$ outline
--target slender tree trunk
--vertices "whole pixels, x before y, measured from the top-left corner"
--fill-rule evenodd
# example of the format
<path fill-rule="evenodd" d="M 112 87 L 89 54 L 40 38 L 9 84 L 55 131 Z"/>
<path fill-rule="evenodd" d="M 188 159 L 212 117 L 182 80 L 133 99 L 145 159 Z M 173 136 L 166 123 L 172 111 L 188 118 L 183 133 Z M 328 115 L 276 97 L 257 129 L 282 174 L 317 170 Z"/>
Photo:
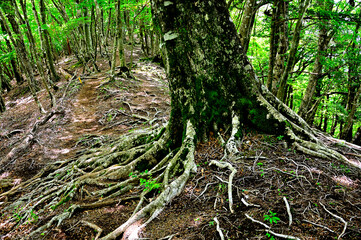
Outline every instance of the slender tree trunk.
<path fill-rule="evenodd" d="M 24 79 L 18 69 L 18 65 L 15 60 L 16 59 L 11 59 L 10 62 L 17 84 L 21 85 L 24 81 Z M 7 38 L 5 38 L 5 42 L 7 46 L 9 52 L 12 52 L 13 50 L 13 49 L 10 42 Z M 7 33 L 7 32 L 1 20 L 0 22 L 1 28 L 3 33 Z"/>
<path fill-rule="evenodd" d="M 57 73 L 55 69 L 53 58 L 51 52 L 50 39 L 49 41 L 50 35 L 47 29 L 48 28 L 42 28 L 43 37 L 44 45 L 44 49 L 46 54 L 46 58 L 48 62 L 49 69 L 52 77 L 53 82 L 55 82 L 59 81 L 60 78 Z M 46 20 L 46 9 L 45 5 L 44 0 L 40 0 L 39 2 L 41 19 L 42 25 L 46 25 L 47 21 Z"/>
<path fill-rule="evenodd" d="M 336 115 L 334 115 L 333 120 L 333 122 L 331 126 L 330 133 L 331 136 L 334 136 L 335 132 L 338 122 L 338 116 Z"/>
<path fill-rule="evenodd" d="M 33 97 L 35 102 L 38 106 L 41 113 L 45 113 L 45 111 L 40 102 L 37 96 L 36 91 L 36 87 L 34 84 L 35 80 L 34 76 L 34 72 L 29 60 L 27 56 L 27 52 L 25 46 L 24 40 L 20 32 L 19 27 L 16 21 L 15 20 L 14 15 L 8 12 L 7 14 L 7 18 L 9 21 L 11 25 L 15 35 L 17 35 L 17 38 L 15 39 L 9 27 L 6 22 L 5 18 L 5 14 L 3 13 L 3 9 L 1 9 L 0 12 L 0 20 L 2 21 L 11 41 L 13 44 L 16 50 L 17 56 L 19 60 L 23 65 L 23 67 L 27 76 L 27 81 Z"/>
<path fill-rule="evenodd" d="M 281 100 L 281 101 L 284 99 L 288 77 L 293 68 L 296 61 L 296 55 L 300 39 L 300 36 L 303 18 L 306 11 L 309 5 L 311 0 L 307 0 L 301 3 L 300 6 L 300 11 L 299 15 L 294 32 L 293 36 L 290 50 L 287 61 L 287 64 L 278 85 L 277 98 Z"/>
<path fill-rule="evenodd" d="M 43 64 L 39 56 L 40 55 L 36 53 L 36 48 L 35 41 L 31 32 L 31 28 L 29 22 L 27 14 L 26 5 L 26 1 L 20 0 L 20 4 L 22 8 L 23 12 L 23 13 L 29 34 L 31 36 L 29 39 L 31 49 L 35 52 L 35 59 L 39 73 L 41 76 L 42 82 L 48 94 L 51 101 L 51 105 L 52 107 L 56 106 L 56 101 L 55 97 L 51 91 L 47 82 L 47 80 L 44 68 L 43 69 Z M 41 46 L 41 51 L 44 52 L 43 45 L 43 39 L 41 34 L 40 25 L 37 13 L 34 2 L 34 0 L 32 0 L 32 2 L 33 12 L 38 25 L 38 29 L 40 38 Z"/>
<path fill-rule="evenodd" d="M 344 127 L 340 137 L 342 139 L 344 139 L 348 141 L 351 141 L 352 137 L 352 131 L 353 123 L 357 107 L 359 106 L 359 99 L 361 92 L 361 85 L 360 85 L 355 95 L 354 100 L 347 119 L 346 124 Z"/>
<path fill-rule="evenodd" d="M 327 132 L 328 123 L 328 119 L 329 115 L 327 109 L 328 111 L 327 106 L 326 104 L 325 108 L 326 108 L 325 112 L 325 116 L 324 120 L 323 129 L 324 132 Z M 327 99 L 326 102 L 330 101 L 329 100 L 329 95 L 327 95 Z"/>
<path fill-rule="evenodd" d="M 113 49 L 111 65 L 111 72 L 110 76 L 113 81 L 115 76 L 116 57 L 117 50 L 119 38 L 121 34 L 120 24 L 121 20 L 120 4 L 120 0 L 117 0 L 116 3 L 115 10 L 116 8 L 116 33 L 115 38 L 113 44 Z"/>
<path fill-rule="evenodd" d="M 69 17 L 66 12 L 65 7 L 60 3 L 62 2 L 57 2 L 54 0 L 52 0 L 53 3 L 56 8 L 66 23 L 67 22 L 69 21 Z"/>
<path fill-rule="evenodd" d="M 356 132 L 355 136 L 352 141 L 353 143 L 361 146 L 361 127 L 358 127 L 357 131 Z"/>
<path fill-rule="evenodd" d="M 285 70 L 285 65 L 286 55 L 288 48 L 288 3 L 284 1 L 278 1 L 279 17 L 277 26 L 278 32 L 277 31 L 279 41 L 277 53 L 275 57 L 275 63 L 273 71 L 273 79 L 272 92 L 276 94 L 279 88 L 278 84 L 279 84 L 283 74 Z M 284 95 L 282 99 L 280 99 L 282 102 L 286 102 L 287 91 L 285 90 L 285 91 Z M 286 84 L 285 89 L 289 87 Z"/>
<path fill-rule="evenodd" d="M 309 117 L 311 115 L 310 110 L 312 106 L 314 96 L 318 82 L 322 77 L 322 69 L 323 67 L 322 58 L 325 54 L 328 45 L 331 39 L 332 34 L 328 34 L 328 30 L 326 25 L 324 22 L 320 24 L 320 28 L 318 42 L 318 48 L 317 53 L 313 67 L 312 74 L 310 75 L 308 84 L 303 96 L 303 97 L 298 113 L 304 119 L 308 118 L 311 120 L 313 119 Z M 324 7 L 328 9 L 332 9 L 332 3 L 331 5 Z"/>
<path fill-rule="evenodd" d="M 0 69 L 0 113 L 5 112 L 6 109 L 5 102 L 2 95 L 3 86 L 2 85 L 4 77 L 3 76 L 1 68 Z"/>
<path fill-rule="evenodd" d="M 249 45 L 252 30 L 255 18 L 256 12 L 256 5 L 257 1 L 255 0 L 247 0 L 245 3 L 242 21 L 239 31 L 240 36 L 242 45 L 245 53 L 247 53 Z"/>
<path fill-rule="evenodd" d="M 270 46 L 269 61 L 269 65 L 267 83 L 267 88 L 271 91 L 272 91 L 274 84 L 273 77 L 274 72 L 275 60 L 279 42 L 278 39 L 279 37 L 277 33 L 278 29 L 277 25 L 277 21 L 279 18 L 279 11 L 277 1 L 280 1 L 278 0 L 273 4 L 273 5 L 270 36 Z"/>

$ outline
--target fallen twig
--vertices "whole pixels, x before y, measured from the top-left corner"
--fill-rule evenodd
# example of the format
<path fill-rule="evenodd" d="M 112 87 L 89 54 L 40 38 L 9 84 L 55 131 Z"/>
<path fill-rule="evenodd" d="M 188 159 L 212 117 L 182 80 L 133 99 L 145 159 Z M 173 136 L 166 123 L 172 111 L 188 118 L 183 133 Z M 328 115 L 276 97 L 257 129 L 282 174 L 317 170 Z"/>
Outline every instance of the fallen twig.
<path fill-rule="evenodd" d="M 300 238 L 289 235 L 287 235 L 276 233 L 271 230 L 268 229 L 266 230 L 265 231 L 277 237 L 288 239 L 298 240 L 302 240 Z"/>
<path fill-rule="evenodd" d="M 242 197 L 241 202 L 247 207 L 262 207 L 259 205 L 253 204 L 246 202 L 247 201 L 243 198 Z"/>
<path fill-rule="evenodd" d="M 268 229 L 270 229 L 270 225 L 269 227 L 268 225 L 253 218 L 247 214 L 245 214 L 246 217 L 252 221 L 261 225 Z"/>
<path fill-rule="evenodd" d="M 216 229 L 218 232 L 220 236 L 221 240 L 224 240 L 224 236 L 222 230 L 220 229 L 219 222 L 217 218 L 218 217 L 214 217 L 214 221 L 216 222 Z"/>
<path fill-rule="evenodd" d="M 310 221 L 304 219 L 303 221 L 311 224 L 315 226 L 323 228 L 333 233 L 336 233 L 334 231 L 327 227 L 319 224 L 314 223 Z"/>
<path fill-rule="evenodd" d="M 286 197 L 284 195 L 283 199 L 285 203 L 287 211 L 289 218 L 289 227 L 291 226 L 292 222 L 292 216 L 289 203 L 288 202 Z"/>
<path fill-rule="evenodd" d="M 24 132 L 25 131 L 20 129 L 16 129 L 12 131 L 7 133 L 1 134 L 0 135 L 0 139 L 3 138 L 9 138 L 13 135 L 15 135 L 15 134 Z"/>
<path fill-rule="evenodd" d="M 344 227 L 342 232 L 341 233 L 338 237 L 339 240 L 344 234 L 347 228 L 348 223 L 341 217 L 331 212 L 320 202 L 320 204 L 324 209 L 325 211 L 337 219 L 344 223 Z"/>

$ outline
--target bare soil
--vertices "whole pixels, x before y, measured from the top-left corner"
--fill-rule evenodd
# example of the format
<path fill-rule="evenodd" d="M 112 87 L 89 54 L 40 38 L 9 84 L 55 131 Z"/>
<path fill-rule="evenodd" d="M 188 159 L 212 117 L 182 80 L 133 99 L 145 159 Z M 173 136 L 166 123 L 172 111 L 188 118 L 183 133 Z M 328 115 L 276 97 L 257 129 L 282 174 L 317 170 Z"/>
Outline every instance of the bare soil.
<path fill-rule="evenodd" d="M 227 188 L 230 171 L 209 165 L 211 160 L 220 160 L 223 155 L 223 148 L 216 138 L 211 137 L 208 142 L 199 144 L 196 152 L 197 172 L 189 182 L 181 195 L 172 201 L 159 216 L 143 229 L 143 239 L 220 239 L 220 234 L 217 230 L 216 216 L 225 239 L 278 239 L 278 237 L 266 232 L 266 227 L 246 217 L 246 214 L 256 220 L 270 226 L 272 231 L 279 234 L 295 236 L 301 239 L 337 239 L 344 229 L 346 221 L 348 225 L 341 239 L 361 239 L 361 174 L 359 170 L 352 167 L 300 154 L 293 149 L 288 147 L 282 136 L 274 136 L 261 134 L 248 129 L 244 129 L 242 141 L 238 147 L 243 155 L 234 166 L 237 170 L 232 189 L 234 214 L 230 212 Z M 65 89 L 69 86 L 64 103 L 66 110 L 64 114 L 56 115 L 40 128 L 30 148 L 5 166 L 1 166 L 0 179 L 16 179 L 19 183 L 32 177 L 47 165 L 57 161 L 79 156 L 87 150 L 105 144 L 123 134 L 139 128 L 160 126 L 166 124 L 170 110 L 170 101 L 166 77 L 162 68 L 157 64 L 146 61 L 140 61 L 141 55 L 140 48 L 135 49 L 135 64 L 130 75 L 119 74 L 115 81 L 109 82 L 109 67 L 103 59 L 99 61 L 101 72 L 81 76 L 82 68 L 71 55 L 59 60 L 58 66 L 77 76 L 72 82 L 64 77 L 57 84 L 59 88 L 57 98 L 61 97 Z M 85 221 L 95 224 L 103 230 L 102 236 L 112 231 L 129 218 L 138 203 L 135 199 L 100 208 L 79 212 L 58 227 L 54 226 L 50 233 L 44 235 L 41 239 L 94 239 L 98 233 L 81 221 Z M 4 157 L 25 135 L 40 115 L 25 85 L 10 92 L 5 95 L 7 111 L 0 116 L 0 158 Z M 15 239 L 25 237 L 29 231 L 46 219 L 23 226 L 10 225 L 3 216 L 0 225 L 0 239 Z M 39 95 L 46 108 L 50 108 L 46 94 L 43 90 Z M 151 202 L 156 193 L 146 198 Z M 360 157 L 349 154 L 348 157 L 357 159 Z M 274 213 L 273 221 L 266 218 Z M 340 152 L 349 152 L 341 146 Z M 290 206 L 290 213 L 286 207 L 287 202 Z M 65 204 L 59 211 L 69 207 Z M 10 189 L 0 189 L 0 193 Z M 222 135 L 226 139 L 227 131 Z M 55 213 L 49 212 L 49 218 Z M 292 225 L 289 219 L 292 214 Z M 13 216 L 16 212 L 7 214 Z M 20 130 L 10 135 L 15 130 Z"/>

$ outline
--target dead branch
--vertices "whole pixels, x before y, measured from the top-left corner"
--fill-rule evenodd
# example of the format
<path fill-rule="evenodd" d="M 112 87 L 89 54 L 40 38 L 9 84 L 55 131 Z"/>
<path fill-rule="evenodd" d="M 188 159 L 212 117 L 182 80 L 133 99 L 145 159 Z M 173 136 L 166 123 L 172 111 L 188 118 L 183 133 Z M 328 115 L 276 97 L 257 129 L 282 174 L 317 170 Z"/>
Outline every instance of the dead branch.
<path fill-rule="evenodd" d="M 43 125 L 56 114 L 61 114 L 65 111 L 61 108 L 56 108 L 54 109 L 53 109 L 40 119 L 36 121 L 31 129 L 26 135 L 21 142 L 21 143 L 17 144 L 4 158 L 0 160 L 0 165 L 2 169 L 12 160 L 20 153 L 24 152 L 33 143 L 34 139 L 34 137 L 39 127 Z"/>
<path fill-rule="evenodd" d="M 315 226 L 323 228 L 327 230 L 332 233 L 336 233 L 334 231 L 327 227 L 322 225 L 318 224 L 315 223 L 304 219 L 303 221 L 311 224 Z"/>
<path fill-rule="evenodd" d="M 218 217 L 214 217 L 214 221 L 216 222 L 216 228 L 220 236 L 221 240 L 224 240 L 224 236 L 219 224 L 219 222 L 217 218 Z"/>
<path fill-rule="evenodd" d="M 292 216 L 290 206 L 288 202 L 286 197 L 284 195 L 283 199 L 285 203 L 287 211 L 289 218 L 289 227 L 291 226 L 292 222 Z"/>
<path fill-rule="evenodd" d="M 341 217 L 331 212 L 320 202 L 320 204 L 324 209 L 325 211 L 337 219 L 344 223 L 344 227 L 342 232 L 341 233 L 338 237 L 339 240 L 344 234 L 347 228 L 348 223 Z"/>

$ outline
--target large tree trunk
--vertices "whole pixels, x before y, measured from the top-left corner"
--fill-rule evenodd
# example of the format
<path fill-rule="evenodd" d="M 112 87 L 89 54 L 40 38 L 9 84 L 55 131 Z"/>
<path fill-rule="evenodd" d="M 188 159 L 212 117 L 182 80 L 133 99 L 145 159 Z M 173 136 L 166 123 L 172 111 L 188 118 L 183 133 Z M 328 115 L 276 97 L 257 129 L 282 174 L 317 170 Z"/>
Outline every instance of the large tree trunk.
<path fill-rule="evenodd" d="M 197 130 L 197 136 L 201 139 L 211 132 L 217 132 L 220 128 L 225 129 L 232 124 L 232 117 L 239 116 L 241 122 L 256 125 L 260 128 L 265 125 L 267 111 L 256 103 L 255 82 L 253 81 L 249 72 L 253 70 L 245 56 L 240 40 L 223 1 L 177 2 L 168 5 L 158 1 L 154 1 L 153 10 L 157 24 L 161 27 L 167 52 L 170 86 L 172 104 L 171 121 L 171 132 L 175 135 L 174 140 L 179 143 L 182 139 L 182 135 L 185 130 L 187 120 L 190 120 Z"/>

